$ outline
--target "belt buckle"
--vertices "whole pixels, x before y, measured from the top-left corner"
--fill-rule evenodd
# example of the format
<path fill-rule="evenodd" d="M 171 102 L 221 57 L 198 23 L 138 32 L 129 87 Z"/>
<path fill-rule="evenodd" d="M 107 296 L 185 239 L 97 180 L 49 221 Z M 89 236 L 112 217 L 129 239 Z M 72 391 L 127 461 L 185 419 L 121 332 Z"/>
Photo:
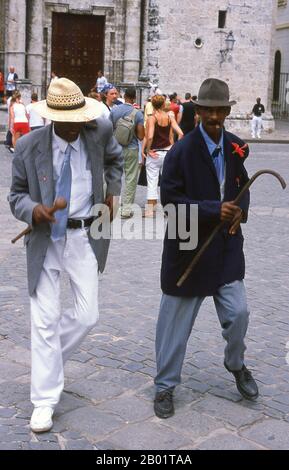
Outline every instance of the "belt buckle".
<path fill-rule="evenodd" d="M 84 229 L 85 227 L 85 220 L 83 219 L 81 219 L 81 229 Z"/>

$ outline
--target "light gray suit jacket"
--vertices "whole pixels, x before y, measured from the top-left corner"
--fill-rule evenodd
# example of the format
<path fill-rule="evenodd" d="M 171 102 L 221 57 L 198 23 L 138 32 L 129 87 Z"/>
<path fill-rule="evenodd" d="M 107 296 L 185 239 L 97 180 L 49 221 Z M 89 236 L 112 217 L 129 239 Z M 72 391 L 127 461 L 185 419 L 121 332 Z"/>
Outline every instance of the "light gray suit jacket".
<path fill-rule="evenodd" d="M 52 125 L 34 131 L 18 140 L 15 151 L 12 168 L 12 184 L 9 199 L 11 210 L 15 217 L 20 220 L 32 225 L 32 214 L 36 205 L 41 204 L 52 207 L 55 196 L 53 176 L 52 139 Z M 100 204 L 104 202 L 105 198 L 103 186 L 103 174 L 107 185 L 107 194 L 118 196 L 121 190 L 121 180 L 123 169 L 122 149 L 113 136 L 112 125 L 109 120 L 99 119 L 97 121 L 87 124 L 80 133 L 85 144 L 88 156 L 91 162 L 91 166 L 93 186 L 93 204 Z M 44 223 L 34 226 L 33 231 L 25 239 L 27 255 L 27 266 L 29 294 L 33 295 L 41 273 L 51 234 L 50 224 Z M 89 240 L 98 262 L 99 270 L 103 271 L 105 267 L 109 246 L 110 239 L 94 239 L 89 236 Z"/>

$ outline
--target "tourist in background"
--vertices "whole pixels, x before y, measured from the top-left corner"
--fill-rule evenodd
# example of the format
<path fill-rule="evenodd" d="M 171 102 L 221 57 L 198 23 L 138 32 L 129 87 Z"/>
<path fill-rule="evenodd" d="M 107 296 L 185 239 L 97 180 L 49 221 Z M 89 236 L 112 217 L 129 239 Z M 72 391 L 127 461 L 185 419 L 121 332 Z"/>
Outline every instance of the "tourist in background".
<path fill-rule="evenodd" d="M 259 140 L 261 138 L 262 120 L 262 114 L 265 113 L 265 108 L 263 104 L 261 103 L 261 99 L 259 96 L 256 100 L 256 103 L 253 108 L 252 111 L 253 116 L 251 124 L 252 138 L 256 138 L 256 136 Z"/>
<path fill-rule="evenodd" d="M 16 81 L 18 78 L 18 76 L 16 72 L 15 73 L 15 68 L 14 66 L 10 66 L 9 68 L 9 72 L 7 76 L 6 83 L 6 95 L 7 97 L 11 97 L 15 91 L 16 89 Z"/>
<path fill-rule="evenodd" d="M 136 96 L 136 90 L 134 87 L 130 87 L 125 90 L 125 103 L 113 108 L 110 115 L 114 130 L 117 130 L 118 123 L 122 124 L 124 118 L 131 130 L 130 135 L 131 136 L 129 141 L 123 143 L 120 138 L 118 143 L 122 144 L 124 161 L 125 183 L 125 187 L 122 198 L 121 217 L 124 219 L 129 218 L 133 216 L 132 205 L 134 203 L 137 184 L 139 171 L 139 145 L 138 141 L 142 141 L 144 137 L 144 120 L 142 112 L 134 107 Z M 122 136 L 121 127 L 120 125 L 120 135 Z M 117 133 L 115 135 L 117 139 Z"/>
<path fill-rule="evenodd" d="M 58 77 L 54 71 L 52 71 L 51 74 L 51 80 L 50 84 L 57 80 L 58 80 L 59 77 Z"/>
<path fill-rule="evenodd" d="M 31 102 L 28 106 L 27 104 L 26 110 L 28 118 L 31 131 L 36 130 L 41 128 L 45 126 L 45 121 L 33 108 L 33 104 L 38 102 L 38 97 L 37 93 L 32 93 L 31 98 Z"/>
<path fill-rule="evenodd" d="M 101 91 L 102 96 L 104 105 L 103 117 L 110 118 L 110 113 L 113 107 L 116 106 L 117 96 L 118 98 L 118 93 L 116 88 L 113 84 L 107 83 Z"/>
<path fill-rule="evenodd" d="M 29 122 L 28 117 L 25 106 L 21 101 L 21 95 L 19 92 L 11 104 L 10 109 L 10 128 L 12 135 L 12 143 L 14 148 L 15 148 L 17 140 L 22 136 L 30 132 Z"/>
<path fill-rule="evenodd" d="M 101 70 L 99 70 L 97 76 L 96 88 L 98 93 L 100 93 L 105 86 L 108 82 L 106 78 Z"/>
<path fill-rule="evenodd" d="M 164 159 L 168 151 L 172 146 L 174 142 L 173 131 L 177 132 L 178 138 L 182 138 L 183 134 L 178 126 L 176 126 L 176 121 L 171 119 L 169 115 L 165 110 L 166 101 L 163 95 L 156 95 L 151 100 L 154 110 L 154 114 L 148 117 L 146 131 L 146 156 L 147 188 L 147 207 L 145 213 L 145 217 L 153 217 L 158 198 L 158 194 L 157 190 L 158 186 L 159 176 L 162 170 Z"/>
<path fill-rule="evenodd" d="M 195 128 L 196 124 L 196 115 L 195 106 L 193 102 L 192 103 L 192 98 L 190 93 L 186 93 L 185 96 L 185 100 L 182 104 L 182 110 L 181 115 L 180 126 L 184 135 L 191 131 Z"/>

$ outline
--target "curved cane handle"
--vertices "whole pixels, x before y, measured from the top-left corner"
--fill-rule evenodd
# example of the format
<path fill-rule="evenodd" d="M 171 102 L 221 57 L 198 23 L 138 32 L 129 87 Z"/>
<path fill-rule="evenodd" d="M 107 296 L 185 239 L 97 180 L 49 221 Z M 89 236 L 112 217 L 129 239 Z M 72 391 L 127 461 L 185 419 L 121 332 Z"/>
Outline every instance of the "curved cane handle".
<path fill-rule="evenodd" d="M 180 278 L 177 283 L 177 287 L 181 287 L 192 271 L 207 248 L 214 238 L 218 231 L 227 223 L 223 221 L 217 225 L 214 229 L 211 234 L 196 254 L 187 268 L 183 274 Z M 263 170 L 260 170 L 254 174 L 242 189 L 234 201 L 234 205 L 238 205 L 243 196 L 253 183 L 260 175 L 265 174 L 270 174 L 276 177 L 279 181 L 283 189 L 287 188 L 286 187 L 286 183 L 282 176 L 278 173 L 273 170 L 267 169 Z"/>

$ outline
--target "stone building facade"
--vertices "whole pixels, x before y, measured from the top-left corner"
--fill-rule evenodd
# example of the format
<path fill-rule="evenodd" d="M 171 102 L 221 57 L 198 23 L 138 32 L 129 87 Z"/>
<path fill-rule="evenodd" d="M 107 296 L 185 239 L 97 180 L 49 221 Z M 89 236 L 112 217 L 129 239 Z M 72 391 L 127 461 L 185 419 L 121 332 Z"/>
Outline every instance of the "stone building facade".
<path fill-rule="evenodd" d="M 176 91 L 181 95 L 188 91 L 196 94 L 202 80 L 210 76 L 220 78 L 228 82 L 232 96 L 238 103 L 232 116 L 235 128 L 244 125 L 248 114 L 251 110 L 257 96 L 261 96 L 267 110 L 265 128 L 272 128 L 274 124 L 271 113 L 274 55 L 273 34 L 275 30 L 276 0 L 184 0 L 177 2 L 170 0 L 62 0 L 58 1 L 24 0 L 0 0 L 0 68 L 6 71 L 10 64 L 15 65 L 19 76 L 29 78 L 36 89 L 44 95 L 49 82 L 52 69 L 59 75 L 67 75 L 79 82 L 86 91 L 92 86 L 97 69 L 103 69 L 109 80 L 121 85 L 135 83 L 143 92 L 140 97 L 143 101 L 147 93 L 146 85 L 148 80 L 156 82 L 165 93 Z M 230 44 L 234 46 L 230 52 Z"/>
<path fill-rule="evenodd" d="M 274 126 L 272 119 L 271 109 L 273 71 L 273 56 L 276 7 L 276 0 L 248 0 L 244 1 L 218 0 L 187 1 L 180 4 L 176 2 L 154 0 L 150 2 L 151 6 L 149 23 L 150 27 L 149 34 L 151 40 L 148 44 L 149 66 L 148 74 L 159 78 L 160 87 L 166 90 L 177 91 L 183 95 L 187 90 L 196 94 L 202 81 L 209 76 L 225 80 L 229 85 L 232 96 L 238 103 L 232 110 L 232 123 L 235 129 L 248 125 L 246 118 L 251 111 L 257 96 L 261 97 L 267 111 L 264 125 L 266 129 L 272 130 Z M 219 52 L 226 49 L 226 39 L 231 30 L 235 41 L 233 50 L 227 54 Z"/>
<path fill-rule="evenodd" d="M 289 120 L 289 2 L 286 0 L 278 0 L 277 16 L 276 21 L 275 47 L 274 52 L 274 70 L 273 93 L 272 112 L 276 118 L 287 119 Z"/>
<path fill-rule="evenodd" d="M 280 73 L 289 73 L 289 2 L 286 0 L 278 0 L 278 5 L 276 23 L 275 49 L 275 53 L 280 50 L 281 56 L 281 64 Z"/>
<path fill-rule="evenodd" d="M 69 64 L 72 78 L 80 69 L 83 76 L 89 75 L 91 69 L 102 69 L 111 80 L 134 82 L 138 80 L 139 73 L 141 40 L 140 34 L 141 24 L 141 0 L 62 0 L 58 1 L 26 0 L 0 0 L 0 68 L 7 72 L 9 65 L 13 64 L 16 68 L 19 77 L 30 79 L 38 90 L 45 91 L 50 79 L 53 62 L 57 56 L 59 70 L 55 70 L 58 75 L 63 75 L 63 69 L 67 70 Z M 68 28 L 63 35 L 54 33 L 58 26 L 66 23 L 64 15 L 69 15 L 73 21 L 68 24 Z M 85 19 L 89 20 L 88 25 L 84 24 L 82 30 L 78 32 L 78 25 Z M 95 52 L 101 46 L 97 64 L 94 60 Z M 66 36 L 71 38 L 70 47 L 67 47 Z M 87 87 L 94 84 L 86 83 Z"/>

